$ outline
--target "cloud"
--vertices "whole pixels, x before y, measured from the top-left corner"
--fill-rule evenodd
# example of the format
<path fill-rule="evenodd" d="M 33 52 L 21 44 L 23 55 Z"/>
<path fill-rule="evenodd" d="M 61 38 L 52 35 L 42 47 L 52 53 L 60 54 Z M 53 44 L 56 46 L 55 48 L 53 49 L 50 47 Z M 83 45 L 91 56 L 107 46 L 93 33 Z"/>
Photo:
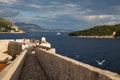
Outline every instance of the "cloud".
<path fill-rule="evenodd" d="M 14 9 L 8 8 L 4 8 L 6 9 L 0 9 L 0 17 L 14 17 L 19 14 L 19 11 Z"/>
<path fill-rule="evenodd" d="M 103 23 L 107 25 L 111 25 L 118 24 L 118 22 L 114 21 L 110 21 L 112 22 Z"/>
<path fill-rule="evenodd" d="M 110 9 L 112 14 L 117 14 L 115 15 L 119 14 L 120 16 L 119 12 L 120 14 L 120 5 L 114 5 L 116 6 L 112 6 L 108 9 Z"/>
<path fill-rule="evenodd" d="M 35 8 L 41 8 L 41 6 L 36 4 L 29 4 L 30 7 Z"/>
<path fill-rule="evenodd" d="M 66 15 L 67 17 L 67 15 L 72 16 L 74 14 L 84 14 L 87 12 L 79 10 L 81 9 L 78 5 L 69 3 L 67 4 L 60 4 L 56 6 L 52 5 L 45 7 L 43 11 L 45 15 L 46 14 L 47 15 L 43 17 L 48 18 L 56 18 L 60 16 Z"/>
<path fill-rule="evenodd" d="M 14 22 L 18 21 L 20 22 L 33 23 L 42 25 L 47 28 L 49 28 L 50 25 L 54 27 L 52 28 L 67 28 L 78 29 L 85 28 L 83 29 L 90 27 L 88 26 L 92 26 L 102 24 L 109 24 L 116 23 L 120 22 L 120 17 L 119 19 L 120 13 L 120 0 L 84 0 L 85 1 L 79 0 L 28 0 L 0 0 L 0 16 L 2 17 L 6 17 L 14 21 Z M 118 15 L 118 17 L 115 16 Z M 10 17 L 12 18 L 9 18 Z"/>
<path fill-rule="evenodd" d="M 12 4 L 18 1 L 16 0 L 0 0 L 1 3 L 10 4 Z"/>
<path fill-rule="evenodd" d="M 85 15 L 81 18 L 84 20 L 90 22 L 98 20 L 98 21 L 103 20 L 114 20 L 115 19 L 114 15 L 108 15 L 104 14 L 106 15 L 86 15 L 88 16 Z"/>

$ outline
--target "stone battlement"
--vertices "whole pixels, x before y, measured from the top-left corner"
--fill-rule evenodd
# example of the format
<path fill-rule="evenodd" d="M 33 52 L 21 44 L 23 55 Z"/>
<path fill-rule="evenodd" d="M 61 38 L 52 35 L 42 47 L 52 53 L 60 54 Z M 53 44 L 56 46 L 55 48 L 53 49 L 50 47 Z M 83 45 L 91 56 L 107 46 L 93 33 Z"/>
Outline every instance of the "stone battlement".
<path fill-rule="evenodd" d="M 39 60 L 40 64 L 43 68 L 47 75 L 50 79 L 51 80 L 120 80 L 120 75 L 117 74 L 112 72 L 108 71 L 93 67 L 87 64 L 82 63 L 64 56 L 62 56 L 58 54 L 52 54 L 47 51 L 45 51 L 41 49 L 36 49 L 35 51 L 37 59 Z"/>
<path fill-rule="evenodd" d="M 21 75 L 20 73 L 23 72 L 23 65 L 24 65 L 29 65 L 25 63 L 25 64 L 24 63 L 26 60 L 26 56 L 28 56 L 28 54 L 32 56 L 31 54 L 34 54 L 34 59 L 36 58 L 37 68 L 36 69 L 33 63 L 28 66 L 30 67 L 27 67 L 28 71 L 28 73 L 26 72 L 25 76 L 27 79 L 28 80 L 32 78 L 28 78 L 27 75 L 32 74 L 34 75 L 30 76 L 30 77 L 34 78 L 35 76 L 35 79 L 31 79 L 34 80 L 36 80 L 36 78 L 34 73 L 29 73 L 30 68 L 31 69 L 34 69 L 35 68 L 37 71 L 39 65 L 42 68 L 43 72 L 43 73 L 39 75 L 42 75 L 44 74 L 44 78 L 46 76 L 45 80 L 120 80 L 120 76 L 119 74 L 104 70 L 94 67 L 91 66 L 87 64 L 82 63 L 64 56 L 60 55 L 56 53 L 54 48 L 40 47 L 36 47 L 29 45 L 28 45 L 27 49 L 22 50 L 23 51 L 19 53 L 19 56 L 18 56 L 5 68 L 0 72 L 0 80 L 19 80 L 19 79 Z M 15 42 L 10 42 L 10 45 L 12 46 L 16 46 L 23 47 L 18 45 L 22 44 L 21 43 L 19 44 Z M 15 51 L 21 51 L 21 47 L 20 50 L 18 49 L 20 48 L 15 48 L 15 50 L 13 49 L 11 50 Z M 28 61 L 27 63 L 31 63 L 31 62 Z M 42 76 L 41 77 L 40 79 L 42 79 Z M 12 48 L 14 48 L 13 47 L 9 47 Z M 34 68 L 33 67 L 31 66 L 34 66 Z"/>
<path fill-rule="evenodd" d="M 26 55 L 26 50 L 22 52 L 21 52 L 19 56 L 10 64 L 4 69 L 0 72 L 0 80 L 18 80 L 19 78 L 20 72 L 21 74 L 21 70 L 23 66 L 23 65 Z"/>

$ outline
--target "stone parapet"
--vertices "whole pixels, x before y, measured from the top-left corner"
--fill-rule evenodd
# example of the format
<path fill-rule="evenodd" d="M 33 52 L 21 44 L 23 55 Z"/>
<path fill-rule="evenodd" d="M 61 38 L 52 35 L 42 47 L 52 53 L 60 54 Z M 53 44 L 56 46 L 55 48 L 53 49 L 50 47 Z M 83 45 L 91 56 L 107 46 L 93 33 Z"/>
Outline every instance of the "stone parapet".
<path fill-rule="evenodd" d="M 14 61 L 5 68 L 0 72 L 0 80 L 19 80 L 19 76 L 21 72 L 21 67 L 22 69 L 23 65 L 26 55 L 26 50 L 24 50 L 24 51 L 20 53 L 20 54 L 17 58 L 16 57 Z"/>
<path fill-rule="evenodd" d="M 116 73 L 111 72 L 106 70 L 104 70 L 90 66 L 90 65 L 82 63 L 83 62 L 79 62 L 75 60 L 71 59 L 67 57 L 62 56 L 58 54 L 52 54 L 47 51 L 46 51 L 42 49 L 38 49 L 38 48 L 35 50 L 36 56 L 40 64 L 46 73 L 50 80 L 120 80 L 120 75 L 119 75 Z"/>
<path fill-rule="evenodd" d="M 46 51 L 50 53 L 56 53 L 56 49 L 54 48 L 47 47 L 43 46 L 39 46 L 39 48 Z"/>

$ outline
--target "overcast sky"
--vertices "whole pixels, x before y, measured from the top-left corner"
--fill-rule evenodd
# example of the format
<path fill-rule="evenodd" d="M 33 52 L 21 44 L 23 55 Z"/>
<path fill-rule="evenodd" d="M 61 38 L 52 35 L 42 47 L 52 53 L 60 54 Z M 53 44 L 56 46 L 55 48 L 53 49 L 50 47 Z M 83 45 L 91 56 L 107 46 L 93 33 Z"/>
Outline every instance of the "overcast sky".
<path fill-rule="evenodd" d="M 0 0 L 0 17 L 7 18 L 14 22 L 14 23 L 17 22 L 34 23 L 39 25 L 44 28 L 55 29 L 64 29 L 77 30 L 81 30 L 92 27 L 97 25 L 110 24 L 115 24 L 120 23 L 120 0 Z"/>

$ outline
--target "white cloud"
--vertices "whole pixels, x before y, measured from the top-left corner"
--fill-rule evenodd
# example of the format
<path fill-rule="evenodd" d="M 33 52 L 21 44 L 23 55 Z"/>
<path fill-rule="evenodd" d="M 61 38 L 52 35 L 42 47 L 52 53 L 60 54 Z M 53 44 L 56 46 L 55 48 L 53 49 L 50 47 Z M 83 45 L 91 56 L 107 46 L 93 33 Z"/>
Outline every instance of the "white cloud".
<path fill-rule="evenodd" d="M 16 0 L 0 0 L 0 2 L 8 4 L 12 4 L 18 1 Z"/>
<path fill-rule="evenodd" d="M 47 10 L 45 14 L 47 14 L 46 18 L 56 18 L 63 15 L 73 16 L 73 15 L 81 15 L 81 14 L 86 14 L 86 11 L 81 10 L 81 8 L 78 5 L 75 4 L 60 4 L 56 6 L 48 6 L 48 7 L 46 7 L 47 8 Z M 53 9 L 55 7 L 55 9 Z M 50 8 L 50 7 L 52 7 Z M 52 8 L 52 9 L 51 8 Z M 44 11 L 43 11 L 44 12 Z"/>
<path fill-rule="evenodd" d="M 82 17 L 87 21 L 93 21 L 98 20 L 111 19 L 111 20 L 116 18 L 112 15 L 90 15 Z"/>
<path fill-rule="evenodd" d="M 95 3 L 102 2 L 104 1 L 97 1 L 93 2 L 90 0 L 86 0 L 82 2 L 78 0 L 72 0 L 68 1 L 58 0 L 0 0 L 0 16 L 5 17 L 13 17 L 15 18 L 10 18 L 14 21 L 24 22 L 29 23 L 37 23 L 37 22 L 47 26 L 52 25 L 58 26 L 61 25 L 65 26 L 63 25 L 67 24 L 65 25 L 73 27 L 80 26 L 81 28 L 81 23 L 83 27 L 88 26 L 92 26 L 98 24 L 96 25 L 103 24 L 112 24 L 120 22 L 120 20 L 119 16 L 117 17 L 114 16 L 117 14 L 119 14 L 120 8 L 120 6 L 119 5 L 115 5 L 109 4 L 110 6 L 101 4 L 103 5 L 100 6 Z M 65 24 L 63 23 L 66 22 Z M 114 3 L 114 0 L 113 1 Z M 75 23 L 72 23 L 73 22 Z"/>
<path fill-rule="evenodd" d="M 117 18 L 113 15 L 110 15 L 105 14 L 101 15 L 73 15 L 73 17 L 79 20 L 83 20 L 89 22 L 99 21 L 104 20 L 115 20 Z"/>
<path fill-rule="evenodd" d="M 77 5 L 76 4 L 72 4 L 68 3 L 69 4 L 64 4 L 61 6 L 73 8 L 77 7 Z"/>
<path fill-rule="evenodd" d="M 28 6 L 35 8 L 41 8 L 41 6 L 36 4 L 31 4 Z"/>
<path fill-rule="evenodd" d="M 0 9 L 0 17 L 14 17 L 19 14 L 19 11 L 15 9 L 9 8 L 3 8 L 5 9 Z"/>
<path fill-rule="evenodd" d="M 114 21 L 110 21 L 112 22 L 103 23 L 107 25 L 111 25 L 118 24 L 118 22 Z"/>

